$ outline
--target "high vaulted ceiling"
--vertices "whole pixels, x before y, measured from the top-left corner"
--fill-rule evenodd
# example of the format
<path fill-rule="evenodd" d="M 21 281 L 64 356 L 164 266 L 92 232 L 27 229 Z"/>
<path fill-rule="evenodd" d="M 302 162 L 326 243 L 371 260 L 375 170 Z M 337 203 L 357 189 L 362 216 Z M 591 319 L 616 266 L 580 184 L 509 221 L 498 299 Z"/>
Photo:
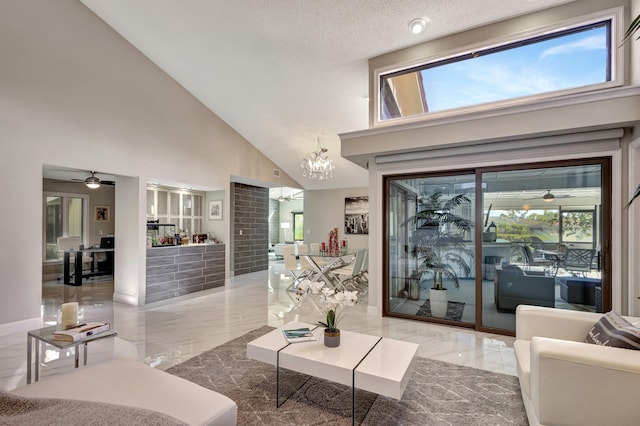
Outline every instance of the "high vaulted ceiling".
<path fill-rule="evenodd" d="M 340 157 L 340 133 L 368 128 L 368 58 L 466 29 L 565 3 L 572 0 L 240 0 L 81 0 L 90 9 L 268 157 L 306 189 L 324 189 L 367 185 L 367 174 L 365 170 Z M 299 160 L 315 149 L 317 136 L 336 163 L 335 178 L 325 182 L 310 181 L 302 176 Z M 408 32 L 408 22 L 422 16 L 428 23 L 426 31 L 417 36 Z"/>

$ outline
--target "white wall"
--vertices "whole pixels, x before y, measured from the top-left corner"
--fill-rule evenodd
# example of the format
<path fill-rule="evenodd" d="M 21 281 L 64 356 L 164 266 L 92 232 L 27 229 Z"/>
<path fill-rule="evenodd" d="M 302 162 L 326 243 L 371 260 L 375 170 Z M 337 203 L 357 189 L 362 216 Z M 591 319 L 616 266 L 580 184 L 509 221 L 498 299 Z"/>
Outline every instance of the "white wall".
<path fill-rule="evenodd" d="M 350 197 L 365 196 L 369 196 L 369 189 L 366 187 L 324 190 L 306 190 L 304 196 L 304 204 L 305 242 L 328 242 L 328 234 L 334 227 L 338 228 L 339 236 L 340 240 L 346 239 L 348 242 L 348 249 L 369 248 L 369 235 L 361 234 L 350 234 L 346 235 L 344 230 L 345 198 Z"/>
<path fill-rule="evenodd" d="M 220 190 L 222 191 L 208 191 L 205 195 L 205 204 L 204 209 L 205 213 L 204 224 L 204 232 L 213 234 L 220 240 L 225 243 L 227 243 L 228 229 L 227 225 L 228 221 L 227 217 L 229 212 L 226 199 L 228 191 Z M 214 219 L 209 219 L 209 201 L 223 200 L 223 211 L 222 220 Z"/>
<path fill-rule="evenodd" d="M 0 284 L 0 334 L 39 325 L 41 297 L 42 197 L 42 166 L 46 164 L 103 172 L 122 177 L 116 187 L 116 289 L 130 302 L 144 299 L 144 268 L 146 183 L 156 180 L 176 182 L 215 189 L 229 189 L 231 175 L 293 187 L 301 186 L 283 173 L 275 182 L 271 171 L 277 167 L 231 128 L 123 39 L 77 0 L 31 0 L 5 0 L 0 3 L 0 50 L 2 57 L 0 76 L 0 178 L 4 183 L 4 208 L 0 212 L 0 223 L 4 223 L 3 240 L 11 242 L 0 257 L 0 268 L 3 272 Z M 225 198 L 225 223 L 228 229 L 228 194 Z M 117 271 L 121 267 L 134 274 L 124 276 Z"/>

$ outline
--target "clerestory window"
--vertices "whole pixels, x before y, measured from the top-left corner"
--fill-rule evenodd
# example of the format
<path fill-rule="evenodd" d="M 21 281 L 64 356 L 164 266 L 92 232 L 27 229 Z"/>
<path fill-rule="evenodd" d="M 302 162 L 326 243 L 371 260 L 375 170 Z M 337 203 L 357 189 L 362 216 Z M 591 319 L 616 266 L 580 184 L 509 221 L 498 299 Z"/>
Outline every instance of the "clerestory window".
<path fill-rule="evenodd" d="M 476 50 L 399 71 L 379 75 L 379 102 L 378 121 L 392 120 L 423 115 L 430 113 L 586 87 L 590 90 L 596 85 L 612 81 L 612 18 L 547 33 L 522 40 Z"/>

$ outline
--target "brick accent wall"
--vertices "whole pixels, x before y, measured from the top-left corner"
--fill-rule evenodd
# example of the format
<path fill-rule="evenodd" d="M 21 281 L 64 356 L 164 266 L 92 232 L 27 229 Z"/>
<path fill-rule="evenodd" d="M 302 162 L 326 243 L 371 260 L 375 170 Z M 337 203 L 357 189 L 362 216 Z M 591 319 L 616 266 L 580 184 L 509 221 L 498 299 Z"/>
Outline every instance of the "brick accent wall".
<path fill-rule="evenodd" d="M 232 189 L 233 203 L 233 270 L 235 276 L 268 269 L 269 224 L 268 220 L 269 210 L 269 189 L 237 183 L 233 183 Z"/>
<path fill-rule="evenodd" d="M 269 227 L 269 244 L 276 244 L 280 242 L 280 207 L 281 203 L 276 199 L 269 199 L 269 214 L 270 218 Z"/>

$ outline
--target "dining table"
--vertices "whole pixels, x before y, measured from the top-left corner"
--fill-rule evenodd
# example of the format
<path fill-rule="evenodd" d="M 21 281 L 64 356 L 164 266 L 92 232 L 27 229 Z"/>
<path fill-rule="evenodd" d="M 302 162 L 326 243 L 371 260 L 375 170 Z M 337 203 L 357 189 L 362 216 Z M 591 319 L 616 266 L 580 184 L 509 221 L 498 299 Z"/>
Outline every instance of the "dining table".
<path fill-rule="evenodd" d="M 331 272 L 349 263 L 354 259 L 356 252 L 352 251 L 343 250 L 338 253 L 331 253 L 327 251 L 311 252 L 299 255 L 306 259 L 313 269 L 313 272 L 310 279 L 313 281 L 318 281 L 322 280 L 334 289 L 346 290 L 337 274 Z"/>
<path fill-rule="evenodd" d="M 560 264 L 564 261 L 564 253 L 558 251 L 546 250 L 537 250 L 537 252 L 541 254 L 546 260 L 550 261 L 550 275 L 555 276 L 557 275 Z"/>

